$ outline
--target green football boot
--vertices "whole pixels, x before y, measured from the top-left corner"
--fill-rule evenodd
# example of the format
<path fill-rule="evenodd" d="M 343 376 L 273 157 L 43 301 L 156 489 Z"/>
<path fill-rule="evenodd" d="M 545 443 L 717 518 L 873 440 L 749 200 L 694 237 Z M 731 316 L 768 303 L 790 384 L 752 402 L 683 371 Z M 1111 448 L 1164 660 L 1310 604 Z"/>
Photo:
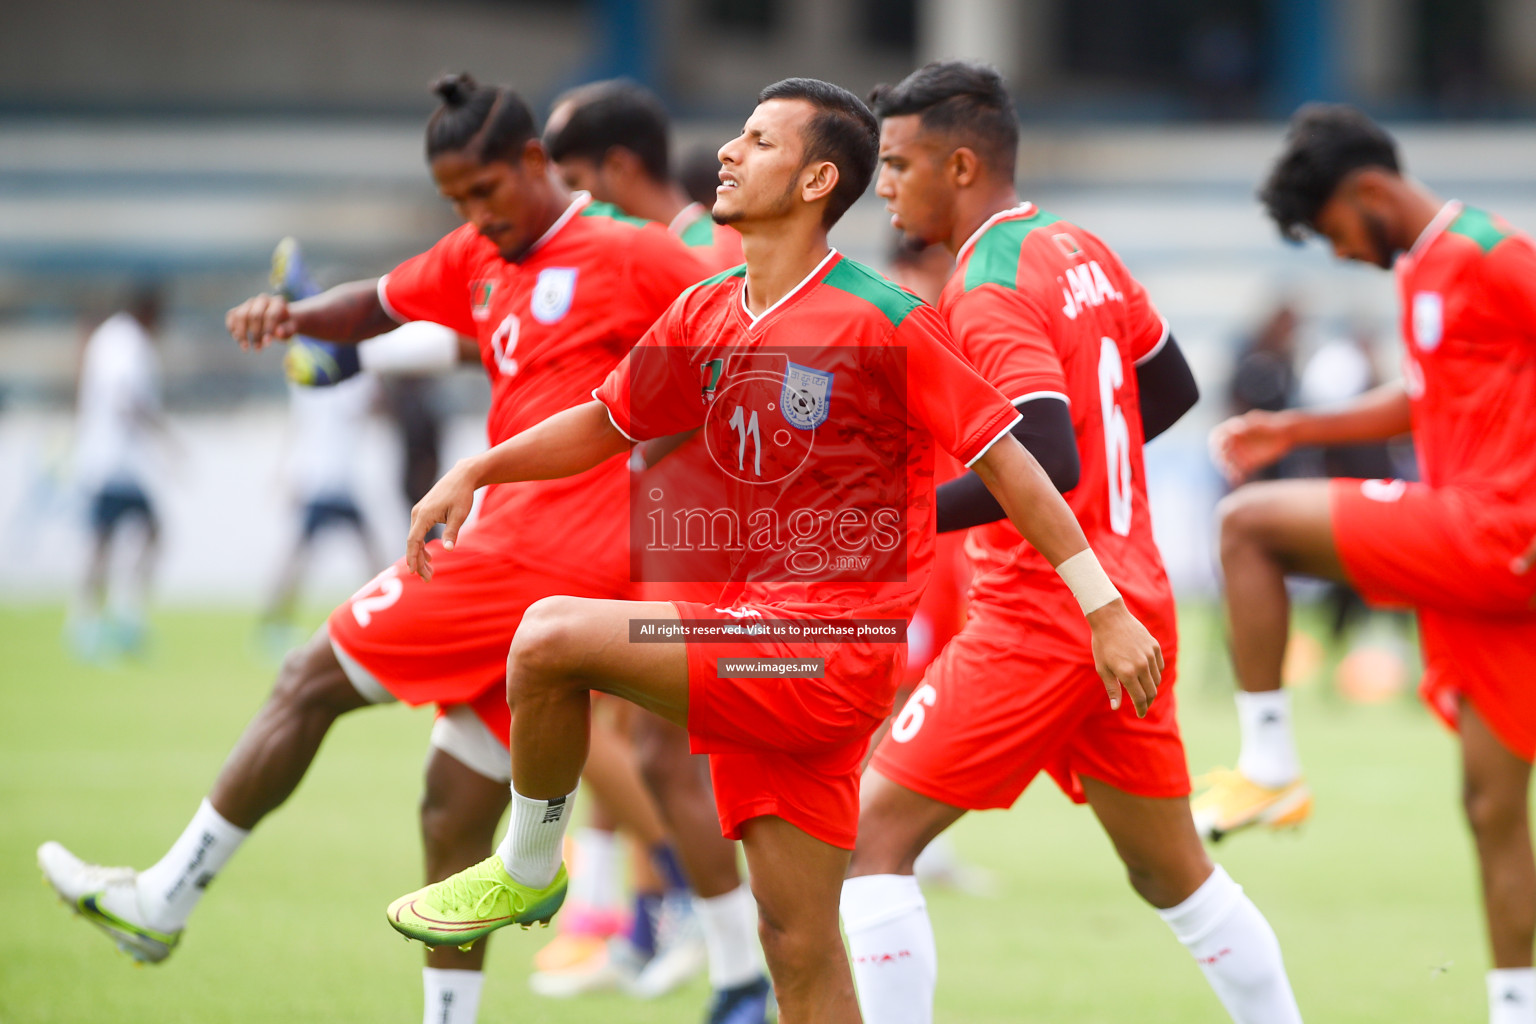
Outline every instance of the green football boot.
<path fill-rule="evenodd" d="M 389 922 L 396 930 L 431 947 L 450 945 L 466 948 L 498 928 L 520 923 L 525 929 L 534 923 L 546 925 L 565 900 L 568 878 L 563 863 L 551 883 L 540 890 L 521 885 L 509 876 L 498 853 L 444 880 L 396 899 L 386 910 Z"/>

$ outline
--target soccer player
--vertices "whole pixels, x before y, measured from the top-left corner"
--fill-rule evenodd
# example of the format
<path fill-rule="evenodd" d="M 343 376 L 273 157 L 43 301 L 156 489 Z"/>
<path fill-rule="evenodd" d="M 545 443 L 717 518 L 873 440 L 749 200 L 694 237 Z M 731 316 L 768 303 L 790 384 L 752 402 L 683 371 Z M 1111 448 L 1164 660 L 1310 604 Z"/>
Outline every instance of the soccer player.
<path fill-rule="evenodd" d="M 545 127 L 545 146 L 565 182 L 621 209 L 627 215 L 664 224 L 714 273 L 743 263 L 741 237 L 734 227 L 716 223 L 705 206 L 691 200 L 670 174 L 669 120 L 665 107 L 653 93 L 632 81 L 615 80 L 588 83 L 556 99 Z M 709 973 L 721 1021 L 733 1006 L 753 1002 L 766 1008 L 769 987 L 762 974 L 753 932 L 757 910 L 740 878 L 735 844 L 721 837 L 706 777 L 688 749 L 687 732 L 655 715 L 635 715 L 636 742 L 642 769 L 657 798 L 698 898 L 696 909 L 709 952 Z M 636 486 L 669 488 L 673 479 L 696 477 L 711 465 L 705 445 L 685 439 L 668 439 L 641 451 L 631 465 L 645 476 Z M 711 604 L 720 594 L 718 583 L 645 582 L 639 596 L 646 600 L 687 600 Z"/>
<path fill-rule="evenodd" d="M 144 285 L 135 292 L 127 308 L 106 319 L 92 333 L 85 346 L 79 388 L 74 471 L 79 485 L 89 496 L 92 547 L 78 605 L 71 613 L 68 635 L 76 652 L 86 659 L 138 648 L 143 638 L 145 604 L 159 548 L 160 524 L 146 489 L 151 432 L 165 433 L 161 410 L 161 368 L 155 340 L 162 302 L 158 289 Z M 120 540 L 123 527 L 136 519 L 143 525 L 143 539 L 134 558 L 130 580 L 117 596 L 115 609 L 108 608 L 108 581 L 112 549 Z"/>
<path fill-rule="evenodd" d="M 934 940 L 912 864 L 928 843 L 970 810 L 1010 807 L 1038 772 L 1047 770 L 1072 801 L 1089 803 L 1125 865 L 1132 885 L 1191 951 L 1233 1020 L 1250 1024 L 1300 1021 L 1274 932 L 1237 883 L 1208 860 L 1189 814 L 1189 779 L 1173 701 L 1177 639 L 1174 601 L 1152 533 L 1141 447 L 1193 406 L 1199 391 L 1176 343 L 1142 287 L 1097 236 L 1019 199 L 1013 185 L 1018 126 L 1004 82 L 994 69 L 970 62 L 931 63 L 872 95 L 882 122 L 878 192 L 909 239 L 948 246 L 958 264 L 938 303 L 960 350 L 1020 411 L 1012 433 L 1037 459 L 1067 500 L 1130 610 L 1154 633 L 1166 659 L 1157 702 L 1143 718 L 1101 703 L 1091 636 L 1071 592 L 1056 579 L 1045 551 L 1002 519 L 1002 510 L 979 475 L 964 476 L 938 489 L 939 530 L 974 527 L 966 543 L 974 574 L 968 621 L 935 661 L 877 749 L 864 779 L 859 835 L 841 904 L 865 1014 L 875 1024 L 931 1022 L 937 961 Z"/>
<path fill-rule="evenodd" d="M 1498 216 L 1439 197 L 1403 173 L 1394 139 L 1362 113 L 1347 106 L 1311 105 L 1299 109 L 1259 198 L 1287 240 L 1323 237 L 1338 257 L 1395 269 L 1402 305 L 1403 381 L 1378 387 L 1336 409 L 1247 414 L 1218 425 L 1211 438 L 1213 452 L 1235 483 L 1297 446 L 1375 442 L 1413 431 L 1423 482 L 1336 479 L 1256 482 L 1238 488 L 1218 507 L 1221 554 L 1239 695 L 1242 748 L 1236 776 L 1210 796 L 1214 830 L 1227 831 L 1270 816 L 1274 805 L 1301 778 L 1280 671 L 1290 620 L 1284 576 L 1294 573 L 1350 584 L 1370 602 L 1416 609 L 1426 668 L 1421 691 L 1429 707 L 1461 736 L 1465 810 L 1476 843 L 1494 968 L 1488 975 L 1489 1019 L 1494 1024 L 1536 1021 L 1536 973 L 1531 969 L 1536 888 L 1527 806 L 1531 759 L 1536 755 L 1536 695 L 1529 682 L 1536 665 L 1536 578 L 1510 571 L 1536 529 L 1536 422 L 1527 412 L 1536 401 L 1536 245 Z"/>
<path fill-rule="evenodd" d="M 428 587 L 397 562 L 333 612 L 326 626 L 287 658 L 269 701 L 251 722 L 187 829 L 158 863 L 142 872 L 85 865 L 57 843 L 45 844 L 38 857 L 52 885 L 69 904 L 140 961 L 158 962 L 173 952 L 195 903 L 256 824 L 292 794 L 335 718 L 351 710 L 393 700 L 438 704 L 421 818 L 428 880 L 440 878 L 485 856 L 508 797 L 507 708 L 501 687 L 508 645 L 528 605 L 549 594 L 617 597 L 629 592 L 625 462 L 611 458 L 577 477 L 496 488 L 486 495 L 477 524 L 439 552 L 437 581 Z M 434 180 L 467 223 L 381 279 L 346 284 L 293 304 L 276 295 L 258 296 L 229 311 L 226 326 L 244 347 L 257 348 L 301 334 L 345 345 L 378 335 L 407 320 L 430 320 L 477 339 L 493 390 L 486 431 L 493 445 L 563 409 L 583 402 L 684 287 L 702 277 L 698 262 L 664 228 L 622 222 L 555 182 L 529 107 L 513 91 L 452 74 L 434 86 L 442 102 L 427 124 L 426 153 Z M 476 1017 L 484 949 L 432 951 L 424 977 L 428 1022 L 462 1024 Z"/>
<path fill-rule="evenodd" d="M 670 173 L 669 119 L 664 106 L 654 94 L 638 84 L 621 79 L 590 83 L 565 93 L 555 101 L 546 124 L 545 143 L 551 158 L 569 187 L 587 191 L 597 200 L 615 205 L 630 216 L 663 223 L 716 272 L 743 263 L 741 237 L 734 228 L 714 222 L 706 205 L 692 200 Z"/>
<path fill-rule="evenodd" d="M 456 537 L 479 485 L 576 474 L 643 441 L 697 428 L 717 455 L 714 472 L 680 497 L 678 526 L 698 512 L 724 533 L 705 543 L 733 559 L 728 584 L 715 604 L 601 601 L 572 597 L 541 600 L 524 617 L 508 660 L 508 700 L 513 712 L 513 818 L 498 854 L 446 881 L 396 899 L 387 912 L 392 927 L 431 944 L 465 942 L 506 924 L 546 920 L 558 910 L 567 884 L 559 850 L 587 743 L 589 690 L 615 692 L 689 730 L 695 750 L 708 752 L 721 826 L 744 844 L 760 915 L 760 934 L 785 1024 L 857 1021 L 858 1010 L 837 921 L 837 898 L 856 831 L 858 774 L 868 739 L 891 708 L 899 648 L 866 633 L 837 642 L 774 629 L 855 630 L 858 622 L 904 620 L 918 600 L 932 560 L 932 450 L 938 442 L 979 471 L 1018 525 L 1078 592 L 1091 623 L 1101 676 L 1114 704 L 1127 691 L 1141 714 L 1151 707 L 1162 665 L 1155 642 L 1125 608 L 1051 483 L 1009 433 L 1018 413 L 957 354 L 934 310 L 828 246 L 826 233 L 866 187 L 876 164 L 879 130 L 867 107 L 848 91 L 813 79 L 788 79 L 766 88 L 739 136 L 724 145 L 715 217 L 741 231 L 747 263 L 688 290 L 584 406 L 570 409 L 455 467 L 413 511 L 407 564 L 427 579 L 439 574 L 441 557 L 420 542 L 433 523 L 446 522 L 445 545 Z M 697 629 L 689 643 L 643 643 L 644 630 Z M 698 547 L 663 533 L 650 547 Z"/>

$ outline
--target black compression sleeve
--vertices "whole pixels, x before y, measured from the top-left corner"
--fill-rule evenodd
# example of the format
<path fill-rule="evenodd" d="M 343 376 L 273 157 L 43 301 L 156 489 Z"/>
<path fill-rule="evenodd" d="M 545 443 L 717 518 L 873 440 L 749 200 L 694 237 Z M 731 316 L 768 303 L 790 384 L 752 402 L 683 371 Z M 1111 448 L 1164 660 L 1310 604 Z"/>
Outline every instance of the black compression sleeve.
<path fill-rule="evenodd" d="M 1199 396 L 1199 389 L 1190 368 L 1174 338 L 1170 334 L 1161 350 L 1136 368 L 1140 407 L 1145 441 L 1150 441 L 1170 427 L 1197 403 Z"/>
<path fill-rule="evenodd" d="M 1066 491 L 1076 486 L 1081 470 L 1069 408 L 1066 402 L 1052 398 L 1038 398 L 1018 406 L 1021 419 L 1010 432 L 1036 459 L 1059 491 Z M 937 532 L 944 533 L 996 521 L 1005 517 L 1003 509 L 976 473 L 970 472 L 937 488 Z"/>

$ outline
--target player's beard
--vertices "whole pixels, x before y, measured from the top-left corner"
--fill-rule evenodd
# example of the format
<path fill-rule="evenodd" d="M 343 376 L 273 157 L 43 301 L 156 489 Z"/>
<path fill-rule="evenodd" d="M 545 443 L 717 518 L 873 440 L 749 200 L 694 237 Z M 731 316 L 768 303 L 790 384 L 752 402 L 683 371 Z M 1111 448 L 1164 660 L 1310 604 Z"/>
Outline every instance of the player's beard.
<path fill-rule="evenodd" d="M 799 185 L 797 171 L 784 191 L 772 205 L 760 214 L 751 215 L 751 220 L 769 220 L 781 218 L 789 213 L 793 205 L 792 198 Z M 711 218 L 717 224 L 725 226 L 738 224 L 747 219 L 750 212 L 743 204 L 737 210 L 722 214 L 718 212 L 718 198 L 716 206 L 711 208 Z"/>

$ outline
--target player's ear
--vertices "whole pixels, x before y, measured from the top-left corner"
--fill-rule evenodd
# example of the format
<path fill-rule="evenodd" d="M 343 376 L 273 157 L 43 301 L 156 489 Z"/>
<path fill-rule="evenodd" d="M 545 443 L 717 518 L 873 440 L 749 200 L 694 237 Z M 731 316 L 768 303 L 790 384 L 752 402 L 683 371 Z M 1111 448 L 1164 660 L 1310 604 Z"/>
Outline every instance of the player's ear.
<path fill-rule="evenodd" d="M 546 174 L 549 162 L 546 150 L 541 139 L 531 137 L 524 145 L 520 156 L 523 170 L 530 175 L 541 178 Z"/>
<path fill-rule="evenodd" d="M 610 181 L 617 180 L 627 180 L 641 171 L 639 159 L 634 152 L 619 146 L 613 146 L 608 149 L 602 158 L 601 171 L 608 176 Z"/>
<path fill-rule="evenodd" d="M 947 167 L 953 184 L 959 187 L 970 187 L 976 183 L 980 172 L 980 163 L 974 151 L 967 147 L 959 147 L 952 152 L 947 161 Z"/>
<path fill-rule="evenodd" d="M 818 161 L 807 168 L 808 175 L 802 188 L 802 198 L 809 204 L 830 196 L 838 184 L 839 174 L 836 164 L 830 161 Z"/>

